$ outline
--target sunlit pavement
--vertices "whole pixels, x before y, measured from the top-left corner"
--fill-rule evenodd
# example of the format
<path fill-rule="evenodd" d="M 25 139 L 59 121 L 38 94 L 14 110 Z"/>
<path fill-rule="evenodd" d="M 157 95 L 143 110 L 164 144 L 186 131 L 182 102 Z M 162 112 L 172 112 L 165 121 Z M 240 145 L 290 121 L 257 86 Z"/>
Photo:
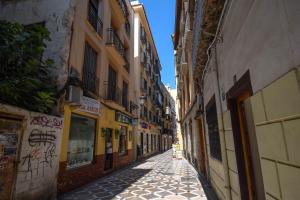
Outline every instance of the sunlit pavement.
<path fill-rule="evenodd" d="M 199 200 L 203 200 L 207 199 L 201 184 L 198 179 L 195 171 L 185 159 L 180 160 L 172 158 L 172 151 L 168 151 L 164 153 L 150 158 L 138 164 L 112 174 L 98 180 L 90 184 L 59 197 L 60 200 L 76 200 L 99 199 L 129 199 L 133 200 L 144 199 L 162 199 L 179 200 L 183 199 Z"/>

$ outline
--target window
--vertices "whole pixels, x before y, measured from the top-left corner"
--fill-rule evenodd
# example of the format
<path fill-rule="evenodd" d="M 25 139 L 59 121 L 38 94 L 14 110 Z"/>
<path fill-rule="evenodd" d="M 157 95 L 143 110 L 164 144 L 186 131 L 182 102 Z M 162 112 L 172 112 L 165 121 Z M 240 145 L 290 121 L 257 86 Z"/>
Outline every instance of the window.
<path fill-rule="evenodd" d="M 142 105 L 140 108 L 140 117 L 143 119 L 144 106 Z"/>
<path fill-rule="evenodd" d="M 206 119 L 208 127 L 209 139 L 210 152 L 212 157 L 217 159 L 220 161 L 222 161 L 221 153 L 221 149 L 220 142 L 218 125 L 217 114 L 215 99 L 215 97 L 213 97 L 208 104 L 206 108 Z"/>
<path fill-rule="evenodd" d="M 152 122 L 152 113 L 153 112 L 149 111 L 149 121 Z"/>
<path fill-rule="evenodd" d="M 115 101 L 116 99 L 116 80 L 117 74 L 115 70 L 110 66 L 109 67 L 109 75 L 108 79 L 107 96 L 108 100 L 112 100 Z"/>
<path fill-rule="evenodd" d="M 124 80 L 123 82 L 122 97 L 122 104 L 127 110 L 128 108 L 128 85 Z"/>
<path fill-rule="evenodd" d="M 67 158 L 68 168 L 73 168 L 92 163 L 93 158 L 94 150 L 95 137 L 96 127 L 96 120 L 89 118 L 73 114 L 72 113 L 71 120 L 71 124 L 70 129 L 68 149 Z"/>
<path fill-rule="evenodd" d="M 99 18 L 98 13 L 99 12 L 98 8 L 99 4 L 98 0 L 91 0 L 89 1 L 88 10 L 88 20 L 93 27 L 100 36 L 102 36 L 103 28 L 103 24 L 101 19 Z"/>
<path fill-rule="evenodd" d="M 148 111 L 147 107 L 144 107 L 144 114 L 145 120 L 148 120 Z"/>
<path fill-rule="evenodd" d="M 97 52 L 87 43 L 86 42 L 85 47 L 84 61 L 83 72 L 83 85 L 85 90 L 95 93 L 96 91 L 96 76 L 97 58 Z"/>
<path fill-rule="evenodd" d="M 119 155 L 126 155 L 127 153 L 127 127 L 123 126 L 121 126 L 119 136 Z"/>
<path fill-rule="evenodd" d="M 148 85 L 146 79 L 144 79 L 144 91 L 146 94 L 148 86 L 146 85 Z"/>

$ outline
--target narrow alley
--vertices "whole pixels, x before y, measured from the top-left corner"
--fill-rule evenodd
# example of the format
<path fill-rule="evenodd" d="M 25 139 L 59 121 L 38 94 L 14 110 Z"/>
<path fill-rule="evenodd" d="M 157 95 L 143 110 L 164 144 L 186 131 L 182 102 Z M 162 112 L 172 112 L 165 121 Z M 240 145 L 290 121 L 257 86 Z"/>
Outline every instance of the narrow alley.
<path fill-rule="evenodd" d="M 137 164 L 116 172 L 71 192 L 65 194 L 58 199 L 63 200 L 81 200 L 104 199 L 163 199 L 178 200 L 183 199 L 200 200 L 204 200 L 208 199 L 194 169 L 190 165 L 185 159 L 176 159 L 172 158 L 172 151 L 170 150 L 162 154 L 157 155 Z"/>

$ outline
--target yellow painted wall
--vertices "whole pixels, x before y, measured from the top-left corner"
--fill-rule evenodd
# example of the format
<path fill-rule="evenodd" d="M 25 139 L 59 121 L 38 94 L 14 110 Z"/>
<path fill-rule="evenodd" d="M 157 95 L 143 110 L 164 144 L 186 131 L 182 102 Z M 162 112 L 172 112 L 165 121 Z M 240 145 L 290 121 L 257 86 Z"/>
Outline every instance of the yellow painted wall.
<path fill-rule="evenodd" d="M 118 152 L 119 140 L 120 139 L 115 137 L 115 130 L 120 129 L 120 125 L 128 127 L 127 128 L 127 137 L 128 141 L 127 146 L 128 144 L 127 149 L 132 149 L 132 143 L 133 139 L 132 137 L 130 142 L 129 139 L 129 134 L 130 130 L 132 133 L 132 126 L 127 124 L 122 123 L 115 121 L 115 110 L 110 109 L 102 105 L 101 112 L 100 118 L 92 114 L 77 110 L 72 110 L 69 106 L 65 106 L 64 109 L 64 127 L 63 132 L 62 145 L 60 157 L 60 161 L 63 162 L 63 161 L 67 161 L 67 156 L 68 146 L 70 127 L 70 123 L 71 115 L 72 113 L 92 118 L 97 119 L 96 138 L 95 155 L 101 155 L 105 153 L 105 139 L 102 135 L 102 128 L 109 128 L 113 130 L 112 132 L 113 144 L 113 152 Z"/>

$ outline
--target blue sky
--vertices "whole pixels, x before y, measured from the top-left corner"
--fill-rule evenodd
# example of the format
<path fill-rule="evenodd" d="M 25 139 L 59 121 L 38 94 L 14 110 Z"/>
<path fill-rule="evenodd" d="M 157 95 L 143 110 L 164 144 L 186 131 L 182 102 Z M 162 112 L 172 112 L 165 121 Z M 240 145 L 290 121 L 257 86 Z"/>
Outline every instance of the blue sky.
<path fill-rule="evenodd" d="M 174 65 L 173 46 L 171 38 L 171 34 L 173 34 L 174 30 L 175 6 L 175 0 L 139 0 L 145 7 L 148 19 L 154 39 L 155 43 L 159 56 L 162 67 L 161 75 L 163 83 L 168 84 L 173 88 L 175 88 L 175 70 Z"/>

